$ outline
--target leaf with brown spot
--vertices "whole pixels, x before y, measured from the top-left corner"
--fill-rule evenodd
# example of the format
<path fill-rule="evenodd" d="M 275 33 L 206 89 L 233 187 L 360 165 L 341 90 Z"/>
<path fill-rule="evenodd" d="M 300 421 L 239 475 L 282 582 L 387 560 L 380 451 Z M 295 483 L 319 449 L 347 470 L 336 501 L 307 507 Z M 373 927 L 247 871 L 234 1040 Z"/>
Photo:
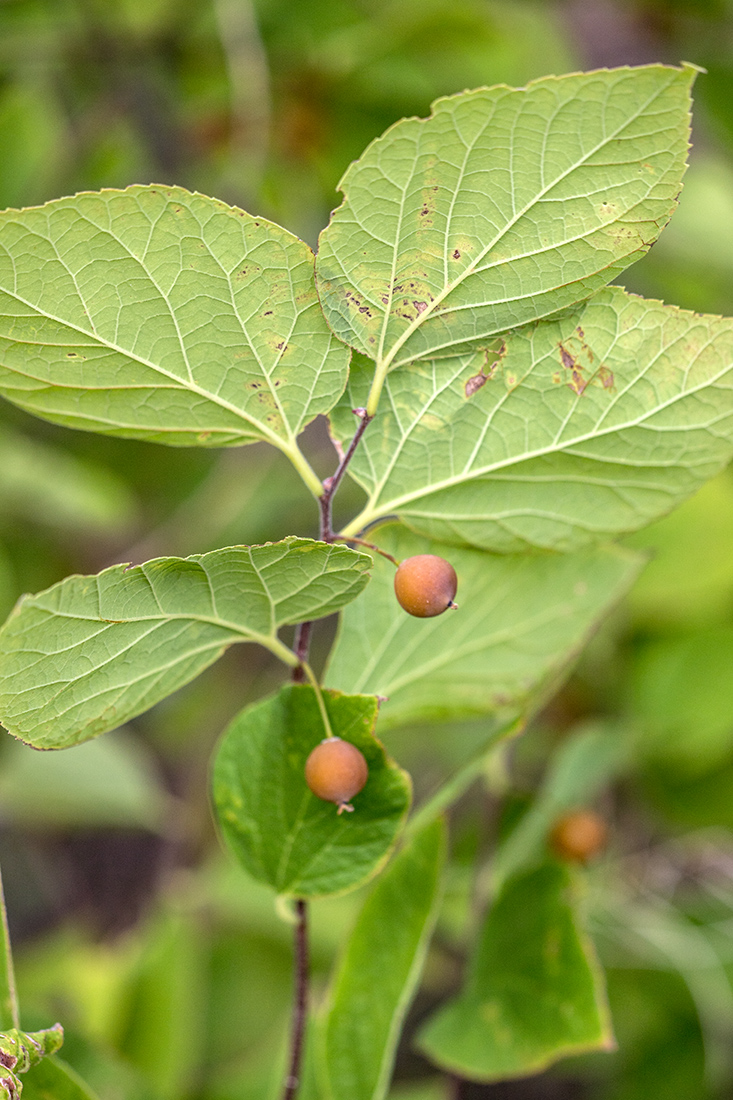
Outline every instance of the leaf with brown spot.
<path fill-rule="evenodd" d="M 345 197 L 321 235 L 317 259 L 317 281 L 322 307 L 335 334 L 377 362 L 379 373 L 423 359 L 475 349 L 490 336 L 566 309 L 601 288 L 648 249 L 674 210 L 687 158 L 692 67 L 650 65 L 544 78 L 519 89 L 498 86 L 438 99 L 428 119 L 407 118 L 388 129 L 348 168 L 339 185 Z M 401 295 L 419 270 L 423 290 L 409 296 L 430 304 L 418 312 L 406 309 Z M 350 292 L 363 298 L 372 311 L 363 319 L 348 306 Z"/>
<path fill-rule="evenodd" d="M 417 363 L 387 376 L 385 400 L 349 465 L 349 473 L 367 493 L 367 505 L 342 533 L 350 534 L 383 517 L 396 515 L 416 530 L 447 542 L 511 553 L 536 548 L 566 551 L 643 527 L 685 499 L 733 458 L 733 320 L 696 314 L 629 295 L 619 288 L 606 288 L 576 312 L 555 321 L 541 322 L 507 337 L 504 357 L 499 356 L 495 383 L 481 384 L 481 375 L 488 375 L 486 351 Z M 337 435 L 353 431 L 351 408 L 365 405 L 374 365 L 357 357 L 346 394 L 332 414 Z M 436 418 L 445 426 L 439 437 L 429 426 Z M 585 337 L 581 345 L 577 333 L 579 324 Z"/>

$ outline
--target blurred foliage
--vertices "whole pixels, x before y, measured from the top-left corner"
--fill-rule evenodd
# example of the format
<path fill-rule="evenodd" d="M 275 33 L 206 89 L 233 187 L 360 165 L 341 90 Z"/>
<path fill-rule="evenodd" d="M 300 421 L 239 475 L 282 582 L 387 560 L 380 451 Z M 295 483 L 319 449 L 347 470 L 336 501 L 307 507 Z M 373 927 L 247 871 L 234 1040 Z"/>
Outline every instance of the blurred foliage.
<path fill-rule="evenodd" d="M 724 0 L 308 0 L 0 0 L 0 206 L 35 204 L 73 191 L 151 182 L 180 184 L 274 218 L 313 244 L 335 203 L 338 177 L 370 140 L 405 114 L 426 114 L 434 97 L 485 83 L 521 84 L 550 72 L 628 63 L 689 60 L 708 69 L 697 83 L 694 147 L 679 210 L 651 254 L 622 279 L 627 288 L 698 310 L 733 314 L 733 1 Z M 612 824 L 609 852 L 586 874 L 588 918 L 608 973 L 618 1053 L 573 1059 L 541 1077 L 456 1092 L 464 1100 L 725 1100 L 733 1077 L 733 478 L 727 470 L 678 510 L 628 542 L 651 551 L 651 562 L 630 597 L 600 632 L 564 689 L 520 740 L 497 748 L 484 775 L 452 812 L 452 860 L 437 934 L 398 1055 L 393 1100 L 440 1100 L 447 1086 L 409 1044 L 423 1017 L 453 994 L 489 887 L 486 860 L 499 838 L 507 860 L 538 854 L 555 807 L 593 802 Z M 283 674 L 263 652 L 244 646 L 117 735 L 47 758 L 9 741 L 0 747 L 0 847 L 26 1028 L 65 1022 L 64 1058 L 108 1100 L 266 1100 L 278 1094 L 291 992 L 291 928 L 274 911 L 270 893 L 238 872 L 219 851 L 207 804 L 207 766 L 216 738 L 238 709 L 275 689 Z M 4 614 L 19 594 L 116 562 L 315 533 L 312 503 L 283 457 L 258 446 L 225 453 L 173 449 L 66 431 L 4 406 L 0 410 L 0 603 Z M 387 750 L 413 775 L 418 803 L 488 735 L 479 723 L 389 732 Z M 313 902 L 313 964 L 318 992 L 365 895 Z M 333 472 L 334 454 L 322 426 L 307 432 L 307 452 L 321 476 Z M 334 628 L 327 622 L 315 633 L 314 664 L 322 665 Z M 345 483 L 337 508 L 354 512 L 362 493 Z M 594 739 L 619 751 L 582 756 Z"/>

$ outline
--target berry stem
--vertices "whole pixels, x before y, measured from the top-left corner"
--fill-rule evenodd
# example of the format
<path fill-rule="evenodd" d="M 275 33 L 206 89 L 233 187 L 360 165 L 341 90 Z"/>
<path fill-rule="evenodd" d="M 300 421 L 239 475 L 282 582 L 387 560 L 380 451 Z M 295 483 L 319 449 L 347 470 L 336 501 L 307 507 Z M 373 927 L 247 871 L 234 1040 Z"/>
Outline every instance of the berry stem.
<path fill-rule="evenodd" d="M 374 551 L 387 559 L 396 566 L 400 564 L 396 558 L 376 545 L 359 537 L 352 536 L 334 535 L 332 541 L 343 541 L 353 543 L 364 546 Z"/>
<path fill-rule="evenodd" d="M 313 688 L 316 696 L 327 739 L 334 737 L 331 727 L 320 685 L 311 667 L 307 661 L 302 661 L 301 666 Z"/>
<path fill-rule="evenodd" d="M 283 1100 L 293 1100 L 299 1087 L 308 1002 L 309 966 L 308 933 L 308 919 L 307 902 L 303 899 L 296 899 L 295 904 L 296 922 L 294 934 L 295 976 L 290 1061 L 283 1094 Z"/>

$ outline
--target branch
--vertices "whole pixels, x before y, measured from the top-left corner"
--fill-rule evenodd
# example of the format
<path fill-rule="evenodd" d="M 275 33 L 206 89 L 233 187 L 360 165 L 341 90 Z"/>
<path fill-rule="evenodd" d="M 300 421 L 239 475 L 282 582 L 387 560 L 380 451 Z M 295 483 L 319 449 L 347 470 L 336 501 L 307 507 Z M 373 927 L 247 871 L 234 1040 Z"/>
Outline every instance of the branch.
<path fill-rule="evenodd" d="M 374 417 L 369 415 L 363 407 L 352 410 L 360 419 L 360 423 L 348 448 L 341 460 L 333 476 L 324 480 L 324 490 L 319 499 L 321 511 L 321 538 L 328 543 L 334 540 L 334 534 L 332 524 L 332 501 L 349 464 L 366 428 Z"/>
<path fill-rule="evenodd" d="M 291 1054 L 288 1074 L 285 1081 L 283 1100 L 293 1100 L 299 1087 L 304 1038 L 307 1015 L 309 966 L 308 949 L 307 902 L 303 899 L 296 899 L 295 908 L 297 920 L 294 936 L 295 968 L 295 979 L 291 1041 Z"/>
<path fill-rule="evenodd" d="M 293 669 L 292 674 L 292 682 L 301 683 L 305 682 L 305 671 L 304 664 L 308 662 L 310 640 L 313 621 L 305 621 L 299 623 L 296 628 L 293 649 L 299 660 L 300 664 Z"/>

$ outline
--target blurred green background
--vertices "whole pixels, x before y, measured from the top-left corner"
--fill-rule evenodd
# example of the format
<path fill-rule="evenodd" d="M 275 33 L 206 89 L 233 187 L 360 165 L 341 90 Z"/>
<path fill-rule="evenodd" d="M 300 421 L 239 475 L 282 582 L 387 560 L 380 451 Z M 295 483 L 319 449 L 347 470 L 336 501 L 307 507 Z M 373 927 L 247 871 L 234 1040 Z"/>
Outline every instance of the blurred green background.
<path fill-rule="evenodd" d="M 0 0 L 0 207 L 30 205 L 80 190 L 154 182 L 184 185 L 279 221 L 314 245 L 337 199 L 338 177 L 370 140 L 405 114 L 425 115 L 433 98 L 468 88 L 599 66 L 688 60 L 708 70 L 697 82 L 691 163 L 678 212 L 652 252 L 622 279 L 627 288 L 695 310 L 733 314 L 733 3 L 729 0 L 306 0 Z M 409 1033 L 456 985 L 481 894 L 472 883 L 497 838 L 522 819 L 555 751 L 592 723 L 615 732 L 623 749 L 615 775 L 595 803 L 611 824 L 610 850 L 588 873 L 588 917 L 608 972 L 619 1052 L 565 1063 L 534 1079 L 491 1086 L 452 1083 L 452 1097 L 470 1100 L 723 1100 L 733 1093 L 733 477 L 728 470 L 670 517 L 629 541 L 654 553 L 629 602 L 603 627 L 561 694 L 455 809 L 449 888 L 435 943 L 397 1062 L 394 1100 L 439 1100 L 448 1086 L 409 1046 Z M 6 738 L 0 745 L 0 848 L 26 1028 L 64 1022 L 66 1058 L 109 1100 L 260 1100 L 277 1095 L 290 1002 L 290 927 L 274 916 L 272 897 L 220 855 L 207 804 L 207 762 L 219 732 L 243 704 L 275 687 L 283 672 L 254 647 L 235 647 L 200 679 L 118 733 L 61 754 L 36 754 Z M 55 428 L 4 404 L 0 408 L 0 603 L 5 614 L 19 594 L 114 563 L 316 532 L 314 505 L 282 456 L 258 446 L 215 454 L 109 439 Z M 387 748 L 413 773 L 418 794 L 432 788 L 480 727 L 411 729 L 390 733 Z M 323 981 L 359 900 L 359 894 L 313 905 L 315 985 Z M 307 450 L 320 474 L 332 472 L 335 459 L 322 423 L 307 432 Z M 315 640 L 316 665 L 325 658 L 334 624 L 322 625 Z M 345 515 L 358 503 L 359 491 L 345 485 L 337 504 Z"/>

